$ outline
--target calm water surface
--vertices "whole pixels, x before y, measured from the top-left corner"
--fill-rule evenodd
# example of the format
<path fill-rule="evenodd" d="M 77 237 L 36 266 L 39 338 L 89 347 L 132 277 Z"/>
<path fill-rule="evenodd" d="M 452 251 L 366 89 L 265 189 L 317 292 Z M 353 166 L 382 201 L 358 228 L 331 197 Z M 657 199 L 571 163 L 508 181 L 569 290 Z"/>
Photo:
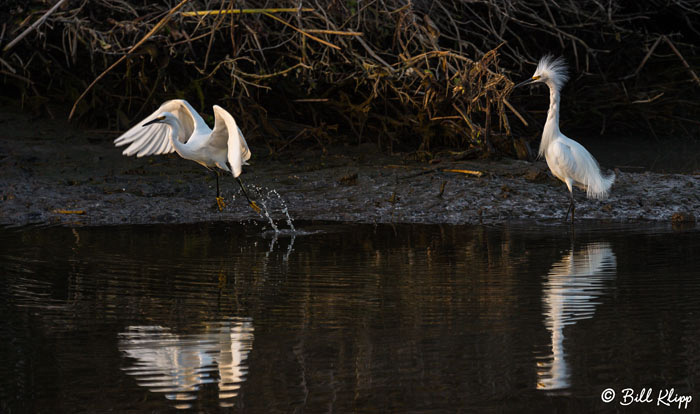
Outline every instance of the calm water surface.
<path fill-rule="evenodd" d="M 0 310 L 3 315 L 0 327 L 0 412 L 155 412 L 189 410 L 204 412 L 428 412 L 617 411 L 624 407 L 600 402 L 602 390 L 651 387 L 694 396 L 688 410 L 700 410 L 700 236 L 699 230 L 581 224 L 573 241 L 567 226 L 508 225 L 492 227 L 466 226 L 417 226 L 326 225 L 306 223 L 296 235 L 263 233 L 258 225 L 219 224 L 91 228 L 33 228 L 0 230 Z M 635 411 L 658 408 L 637 404 Z"/>

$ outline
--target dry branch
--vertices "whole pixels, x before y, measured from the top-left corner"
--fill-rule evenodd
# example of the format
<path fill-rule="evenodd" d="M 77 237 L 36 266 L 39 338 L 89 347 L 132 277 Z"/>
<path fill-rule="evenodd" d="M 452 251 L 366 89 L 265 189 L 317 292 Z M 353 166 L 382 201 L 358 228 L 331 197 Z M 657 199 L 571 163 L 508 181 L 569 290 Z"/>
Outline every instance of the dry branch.
<path fill-rule="evenodd" d="M 311 12 L 315 10 L 311 8 L 261 8 L 257 9 L 235 9 L 213 10 L 209 10 L 185 12 L 181 12 L 180 14 L 187 17 L 216 15 L 227 14 L 242 14 L 283 13 L 287 12 L 291 13 L 302 12 Z"/>
<path fill-rule="evenodd" d="M 470 170 L 458 169 L 445 169 L 441 170 L 444 172 L 448 172 L 459 173 L 467 175 L 471 175 L 479 177 L 483 176 L 485 174 L 481 171 Z"/>
<path fill-rule="evenodd" d="M 308 33 L 301 29 L 296 27 L 274 15 L 263 11 L 262 14 L 271 18 L 297 31 L 305 36 L 334 49 L 340 50 L 341 48 L 329 42 L 323 40 Z"/>
<path fill-rule="evenodd" d="M 7 52 L 9 50 L 31 32 L 39 27 L 51 14 L 65 3 L 66 0 L 59 0 L 55 5 L 48 10 L 45 14 L 13 40 L 6 45 L 3 49 L 3 52 Z"/>
<path fill-rule="evenodd" d="M 681 61 L 685 68 L 689 71 L 691 75 L 698 85 L 700 85 L 700 79 L 693 69 L 690 66 L 686 60 L 667 36 L 662 36 L 664 40 L 678 57 Z"/>

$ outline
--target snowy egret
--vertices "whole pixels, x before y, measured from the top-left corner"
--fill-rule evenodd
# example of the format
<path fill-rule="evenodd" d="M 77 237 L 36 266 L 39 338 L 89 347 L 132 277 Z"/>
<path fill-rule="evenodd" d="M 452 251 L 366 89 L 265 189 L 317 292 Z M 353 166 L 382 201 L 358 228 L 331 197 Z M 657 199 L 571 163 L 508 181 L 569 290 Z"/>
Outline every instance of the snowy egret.
<path fill-rule="evenodd" d="M 113 141 L 117 147 L 130 144 L 122 153 L 127 156 L 135 155 L 139 157 L 177 152 L 182 158 L 194 161 L 213 171 L 216 176 L 217 193 L 216 199 L 220 212 L 225 205 L 219 189 L 219 173 L 215 167 L 227 172 L 231 172 L 239 184 L 250 206 L 259 213 L 260 209 L 255 202 L 251 200 L 240 178 L 242 167 L 251 156 L 251 152 L 233 117 L 226 110 L 214 104 L 215 125 L 213 131 L 187 101 L 178 99 L 165 102 L 153 113 Z"/>
<path fill-rule="evenodd" d="M 561 57 L 554 59 L 550 54 L 541 59 L 533 76 L 529 79 L 516 85 L 515 87 L 536 83 L 544 83 L 550 88 L 550 104 L 538 154 L 545 157 L 548 167 L 555 176 L 566 184 L 570 193 L 570 203 L 564 220 L 567 221 L 569 212 L 571 212 L 571 222 L 573 226 L 575 206 L 572 186 L 585 190 L 589 198 L 604 199 L 615 179 L 614 174 L 603 176 L 596 160 L 581 144 L 565 136 L 559 129 L 560 91 L 568 78 L 565 61 Z"/>

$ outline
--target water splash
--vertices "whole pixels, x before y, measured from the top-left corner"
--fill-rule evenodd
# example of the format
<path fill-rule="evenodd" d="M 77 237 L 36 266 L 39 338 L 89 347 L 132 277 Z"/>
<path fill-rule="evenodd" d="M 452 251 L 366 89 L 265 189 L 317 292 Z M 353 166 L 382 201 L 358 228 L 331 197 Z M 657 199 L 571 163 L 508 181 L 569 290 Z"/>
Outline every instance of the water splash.
<path fill-rule="evenodd" d="M 254 185 L 250 185 L 249 188 L 253 189 L 258 195 L 256 202 L 258 202 L 262 208 L 262 214 L 269 221 L 270 225 L 275 232 L 279 234 L 281 230 L 272 217 L 272 213 L 274 213 L 274 208 L 275 203 L 278 203 L 280 207 L 280 211 L 284 214 L 288 230 L 294 233 L 297 231 L 294 226 L 293 221 L 289 213 L 288 207 L 284 200 L 275 189 L 268 189 L 263 187 L 259 187 Z"/>
<path fill-rule="evenodd" d="M 293 232 L 291 236 L 290 245 L 289 243 L 287 251 L 283 259 L 285 263 L 288 262 L 289 258 L 291 254 L 292 253 L 296 235 L 296 231 L 292 228 Z"/>
<path fill-rule="evenodd" d="M 278 192 L 274 189 L 273 189 L 269 191 L 268 192 L 268 197 L 272 194 L 276 195 L 276 196 L 280 203 L 282 207 L 282 211 L 285 215 L 287 224 L 292 232 L 296 232 L 291 216 L 289 215 L 288 208 L 286 204 Z"/>
<path fill-rule="evenodd" d="M 260 215 L 263 216 L 267 219 L 275 233 L 279 233 L 279 228 L 275 223 L 265 202 L 265 198 L 261 196 L 255 200 L 261 207 L 261 211 Z M 254 185 L 249 185 L 248 188 L 254 190 L 258 195 L 262 195 L 262 188 Z M 236 196 L 234 193 L 233 198 L 235 201 Z M 268 195 L 267 199 L 269 202 L 270 198 Z"/>
<path fill-rule="evenodd" d="M 262 198 L 261 198 L 257 201 L 259 201 L 263 208 L 262 209 L 266 218 L 267 218 L 271 226 L 275 232 L 275 233 L 279 233 L 279 229 L 272 218 L 266 205 Z"/>
<path fill-rule="evenodd" d="M 270 246 L 268 251 L 265 256 L 266 259 L 268 259 L 269 255 L 273 252 L 275 245 L 278 239 L 279 231 L 276 231 L 270 243 Z"/>

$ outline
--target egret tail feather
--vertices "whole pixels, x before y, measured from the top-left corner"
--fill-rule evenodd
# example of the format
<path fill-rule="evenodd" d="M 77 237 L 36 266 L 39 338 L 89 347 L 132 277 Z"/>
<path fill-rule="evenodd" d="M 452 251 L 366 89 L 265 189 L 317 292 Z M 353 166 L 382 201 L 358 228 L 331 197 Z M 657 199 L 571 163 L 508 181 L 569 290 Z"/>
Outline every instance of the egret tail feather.
<path fill-rule="evenodd" d="M 607 176 L 603 176 L 599 169 L 596 174 L 592 174 L 593 176 L 589 178 L 586 189 L 588 198 L 603 199 L 607 197 L 609 190 L 614 182 L 616 177 L 614 172 Z"/>

